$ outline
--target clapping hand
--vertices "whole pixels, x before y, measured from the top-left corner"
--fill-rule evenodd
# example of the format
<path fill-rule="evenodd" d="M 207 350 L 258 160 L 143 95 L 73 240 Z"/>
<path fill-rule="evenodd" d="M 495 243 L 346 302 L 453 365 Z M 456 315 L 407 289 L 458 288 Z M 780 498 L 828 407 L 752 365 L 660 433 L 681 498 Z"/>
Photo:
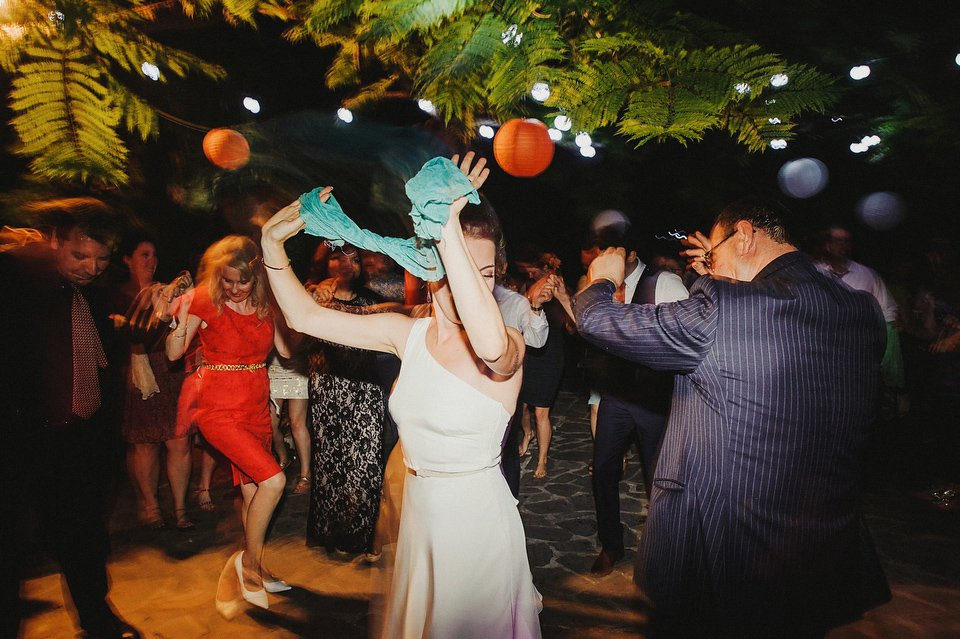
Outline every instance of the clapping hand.
<path fill-rule="evenodd" d="M 189 271 L 182 271 L 172 282 L 162 287 L 158 286 L 153 290 L 152 305 L 154 309 L 154 313 L 147 328 L 151 329 L 159 322 L 169 322 L 172 317 L 178 315 L 182 296 L 194 288 L 194 283 Z"/>
<path fill-rule="evenodd" d="M 333 299 L 338 283 L 336 278 L 328 278 L 308 288 L 307 290 L 317 304 L 324 305 L 328 303 Z"/>
<path fill-rule="evenodd" d="M 569 295 L 564 281 L 562 277 L 555 273 L 548 275 L 551 279 L 553 296 L 558 299 L 561 303 L 569 301 Z"/>
<path fill-rule="evenodd" d="M 541 306 L 552 298 L 554 294 L 554 275 L 548 274 L 542 277 L 531 285 L 526 295 L 532 306 Z"/>

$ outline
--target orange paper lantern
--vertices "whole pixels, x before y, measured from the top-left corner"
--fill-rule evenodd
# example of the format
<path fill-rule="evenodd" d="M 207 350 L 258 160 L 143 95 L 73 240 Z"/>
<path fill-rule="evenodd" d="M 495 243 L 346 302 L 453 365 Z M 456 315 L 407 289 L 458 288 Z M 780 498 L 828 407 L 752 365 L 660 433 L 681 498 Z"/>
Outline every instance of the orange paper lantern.
<path fill-rule="evenodd" d="M 219 167 L 230 170 L 235 170 L 245 165 L 249 158 L 250 154 L 249 144 L 242 134 L 229 128 L 216 128 L 209 131 L 205 136 L 202 143 L 203 152 L 209 160 Z"/>
<path fill-rule="evenodd" d="M 516 177 L 532 177 L 541 173 L 549 166 L 554 154 L 554 144 L 549 135 L 547 126 L 541 121 L 534 119 L 513 119 L 503 124 L 494 138 L 493 147 L 495 160 L 505 172 Z"/>

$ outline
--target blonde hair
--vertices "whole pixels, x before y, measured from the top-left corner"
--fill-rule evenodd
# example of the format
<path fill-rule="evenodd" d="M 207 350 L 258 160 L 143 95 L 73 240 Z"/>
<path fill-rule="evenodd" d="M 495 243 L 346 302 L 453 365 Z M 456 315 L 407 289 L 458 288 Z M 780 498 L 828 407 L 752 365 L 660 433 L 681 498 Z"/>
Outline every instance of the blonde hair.
<path fill-rule="evenodd" d="M 221 273 L 224 266 L 236 269 L 244 281 L 253 281 L 253 287 L 250 293 L 249 300 L 256 310 L 257 317 L 262 320 L 270 310 L 270 300 L 261 260 L 256 244 L 248 237 L 236 235 L 230 235 L 216 242 L 205 251 L 198 270 L 198 285 L 206 287 L 211 300 L 219 315 L 223 310 L 226 297 L 221 284 Z"/>

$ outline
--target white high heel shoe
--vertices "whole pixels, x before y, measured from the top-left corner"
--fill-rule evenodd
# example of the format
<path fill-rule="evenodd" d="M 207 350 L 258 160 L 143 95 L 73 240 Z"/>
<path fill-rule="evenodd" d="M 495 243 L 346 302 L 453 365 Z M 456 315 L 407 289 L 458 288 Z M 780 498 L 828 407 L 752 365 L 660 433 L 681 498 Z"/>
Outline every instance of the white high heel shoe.
<path fill-rule="evenodd" d="M 241 552 L 236 555 L 234 562 L 239 582 L 242 597 L 248 602 L 263 609 L 268 609 L 268 603 L 267 592 L 264 587 L 256 591 L 248 590 L 244 583 L 242 568 L 242 557 L 244 553 Z"/>
<path fill-rule="evenodd" d="M 263 585 L 265 592 L 273 594 L 288 591 L 293 588 L 283 580 L 278 578 L 273 580 L 263 580 Z"/>

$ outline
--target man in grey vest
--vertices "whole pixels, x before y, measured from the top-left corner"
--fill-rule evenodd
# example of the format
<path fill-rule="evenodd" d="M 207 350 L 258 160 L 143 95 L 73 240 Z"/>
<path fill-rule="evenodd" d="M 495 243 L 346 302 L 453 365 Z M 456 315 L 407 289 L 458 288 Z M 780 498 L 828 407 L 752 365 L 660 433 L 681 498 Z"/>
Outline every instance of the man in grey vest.
<path fill-rule="evenodd" d="M 620 511 L 620 481 L 622 476 L 624 452 L 633 434 L 638 438 L 644 482 L 649 496 L 660 441 L 666 424 L 673 384 L 673 374 L 655 370 L 610 354 L 594 352 L 589 355 L 600 399 L 595 440 L 592 479 L 599 540 L 602 547 L 590 571 L 595 576 L 606 576 L 624 555 L 624 534 Z M 689 296 L 679 276 L 672 273 L 651 268 L 638 258 L 636 251 L 630 250 L 625 261 L 625 276 L 622 284 L 614 294 L 614 300 L 621 303 L 640 304 L 657 304 L 685 299 Z M 596 244 L 599 249 L 630 245 L 629 234 L 617 237 L 608 230 L 597 235 Z"/>

